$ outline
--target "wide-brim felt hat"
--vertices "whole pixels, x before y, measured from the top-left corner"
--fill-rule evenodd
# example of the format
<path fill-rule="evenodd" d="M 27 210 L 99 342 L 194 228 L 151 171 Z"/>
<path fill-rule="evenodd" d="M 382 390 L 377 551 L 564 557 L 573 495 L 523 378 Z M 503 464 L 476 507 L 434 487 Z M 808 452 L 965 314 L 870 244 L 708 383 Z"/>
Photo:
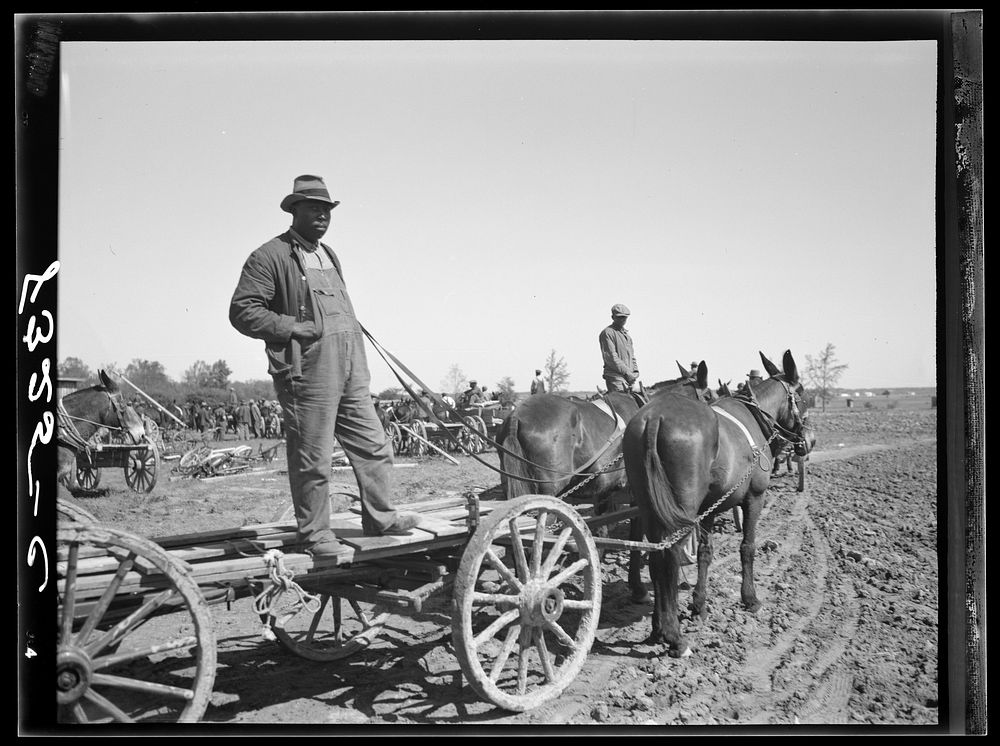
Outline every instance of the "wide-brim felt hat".
<path fill-rule="evenodd" d="M 752 369 L 747 375 L 751 378 L 755 377 L 760 378 L 762 378 L 762 374 L 760 370 L 754 369 Z"/>
<path fill-rule="evenodd" d="M 341 203 L 337 200 L 332 200 L 322 177 L 313 175 L 301 175 L 294 180 L 292 192 L 284 197 L 280 205 L 283 211 L 291 213 L 294 205 L 299 202 L 306 200 L 318 201 L 328 204 L 333 208 Z"/>

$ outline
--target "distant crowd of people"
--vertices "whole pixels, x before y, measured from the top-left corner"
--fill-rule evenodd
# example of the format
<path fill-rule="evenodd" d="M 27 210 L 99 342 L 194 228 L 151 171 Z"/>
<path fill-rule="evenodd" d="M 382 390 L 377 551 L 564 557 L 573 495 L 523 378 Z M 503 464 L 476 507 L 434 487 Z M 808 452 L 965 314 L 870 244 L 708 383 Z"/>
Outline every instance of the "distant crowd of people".
<path fill-rule="evenodd" d="M 266 399 L 240 399 L 231 388 L 228 403 L 201 401 L 192 401 L 182 404 L 175 399 L 165 408 L 172 418 L 140 396 L 134 397 L 129 403 L 141 416 L 153 421 L 157 426 L 170 429 L 177 427 L 179 421 L 189 428 L 219 442 L 232 433 L 238 440 L 283 438 L 285 434 L 280 404 Z"/>

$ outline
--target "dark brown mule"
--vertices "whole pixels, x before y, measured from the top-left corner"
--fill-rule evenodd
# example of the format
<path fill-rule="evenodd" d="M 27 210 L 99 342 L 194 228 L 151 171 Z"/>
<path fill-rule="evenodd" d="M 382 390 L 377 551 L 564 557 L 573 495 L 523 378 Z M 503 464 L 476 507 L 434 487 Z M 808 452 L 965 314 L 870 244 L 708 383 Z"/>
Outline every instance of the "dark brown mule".
<path fill-rule="evenodd" d="M 101 430 L 124 432 L 132 442 L 139 443 L 146 433 L 141 417 L 131 406 L 127 405 L 118 386 L 104 371 L 99 370 L 101 384 L 72 392 L 62 397 L 58 409 L 58 467 L 57 480 L 67 488 L 76 490 L 79 486 L 76 479 L 76 455 L 86 450 L 89 441 Z"/>
<path fill-rule="evenodd" d="M 708 570 L 712 557 L 711 528 L 715 515 L 739 505 L 743 513 L 743 535 L 740 550 L 742 569 L 741 599 L 751 613 L 759 608 L 753 574 L 757 524 L 771 475 L 771 460 L 786 440 L 800 442 L 803 413 L 800 409 L 802 388 L 792 354 L 784 352 L 782 372 L 747 390 L 747 395 L 720 399 L 712 405 L 673 395 L 654 398 L 632 418 L 623 436 L 624 459 L 630 488 L 640 511 L 647 540 L 665 548 L 650 552 L 650 574 L 655 595 L 650 642 L 666 641 L 673 656 L 690 655 L 690 650 L 680 631 L 677 600 L 680 544 L 690 530 L 699 530 L 698 577 L 693 596 L 693 610 L 703 619 L 706 613 L 706 590 Z"/>
<path fill-rule="evenodd" d="M 534 395 L 522 401 L 504 420 L 497 432 L 496 440 L 503 448 L 498 448 L 506 498 L 511 499 L 526 494 L 541 494 L 561 497 L 570 502 L 593 501 L 597 513 L 606 512 L 616 494 L 627 495 L 626 475 L 621 463 L 621 432 L 625 425 L 639 410 L 640 404 L 632 394 L 609 392 L 604 398 L 615 415 L 614 419 L 597 402 L 551 394 Z M 708 391 L 706 363 L 701 362 L 697 379 L 685 377 L 659 382 L 648 388 L 649 395 L 653 401 L 671 393 L 680 398 L 697 399 Z M 630 554 L 629 584 L 634 599 L 640 600 L 648 596 L 640 576 L 643 558 L 638 551 Z M 635 521 L 632 528 L 633 540 L 641 539 L 639 522 Z"/>

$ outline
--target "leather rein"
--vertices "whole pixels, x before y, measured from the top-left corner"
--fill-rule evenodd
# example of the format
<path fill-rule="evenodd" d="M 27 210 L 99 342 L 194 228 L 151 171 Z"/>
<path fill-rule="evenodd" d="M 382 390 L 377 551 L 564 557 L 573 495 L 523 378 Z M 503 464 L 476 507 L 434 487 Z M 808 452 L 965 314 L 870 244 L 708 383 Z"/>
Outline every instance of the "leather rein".
<path fill-rule="evenodd" d="M 551 473 L 556 477 L 565 477 L 572 478 L 591 475 L 586 470 L 599 460 L 622 436 L 625 427 L 617 427 L 596 455 L 581 467 L 571 472 L 554 469 L 537 464 L 518 454 L 512 452 L 468 425 L 463 415 L 437 395 L 390 352 L 386 349 L 362 326 L 362 331 L 385 361 L 404 389 L 433 422 L 444 424 L 436 413 L 428 407 L 422 396 L 418 397 L 412 388 L 397 370 L 397 366 L 404 373 L 418 386 L 424 390 L 438 408 L 454 416 L 462 426 L 504 454 L 520 461 L 537 469 Z M 557 479 L 539 479 L 511 473 L 492 465 L 476 455 L 465 450 L 458 438 L 449 428 L 443 427 L 445 434 L 468 455 L 489 469 L 510 478 L 540 484 L 550 484 Z M 606 470 L 612 471 L 613 460 L 604 469 L 592 474 L 599 474 Z M 622 420 L 608 401 L 608 405 L 615 414 L 616 424 Z M 623 470 L 624 467 L 617 467 L 613 470 Z"/>

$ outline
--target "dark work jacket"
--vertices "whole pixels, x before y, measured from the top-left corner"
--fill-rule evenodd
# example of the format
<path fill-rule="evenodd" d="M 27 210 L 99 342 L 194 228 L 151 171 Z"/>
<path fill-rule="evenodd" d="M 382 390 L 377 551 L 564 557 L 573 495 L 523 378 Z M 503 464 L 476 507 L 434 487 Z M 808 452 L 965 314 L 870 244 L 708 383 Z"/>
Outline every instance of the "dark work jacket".
<path fill-rule="evenodd" d="M 264 341 L 268 364 L 268 372 L 275 377 L 299 377 L 301 353 L 299 340 L 291 338 L 294 322 L 305 319 L 306 304 L 312 302 L 305 270 L 294 248 L 295 241 L 289 230 L 255 249 L 244 263 L 238 283 L 230 304 L 229 319 L 234 328 L 244 335 Z M 338 257 L 327 245 L 320 243 L 321 248 L 326 251 L 342 279 L 343 275 Z"/>

